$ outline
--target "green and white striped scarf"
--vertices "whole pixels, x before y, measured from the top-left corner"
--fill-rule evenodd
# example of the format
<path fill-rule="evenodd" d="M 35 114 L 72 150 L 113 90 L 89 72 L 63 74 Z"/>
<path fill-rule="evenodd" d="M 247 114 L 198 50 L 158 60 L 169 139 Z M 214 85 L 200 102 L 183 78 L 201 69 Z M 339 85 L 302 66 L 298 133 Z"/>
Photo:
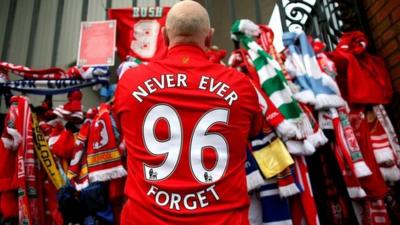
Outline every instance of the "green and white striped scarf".
<path fill-rule="evenodd" d="M 298 103 L 294 98 L 280 67 L 279 63 L 275 60 L 255 42 L 252 36 L 257 34 L 258 26 L 248 20 L 238 20 L 232 25 L 231 34 L 232 39 L 240 42 L 244 45 L 257 72 L 260 82 L 262 88 L 282 114 L 288 121 L 293 122 L 297 124 L 303 120 L 304 115 Z"/>

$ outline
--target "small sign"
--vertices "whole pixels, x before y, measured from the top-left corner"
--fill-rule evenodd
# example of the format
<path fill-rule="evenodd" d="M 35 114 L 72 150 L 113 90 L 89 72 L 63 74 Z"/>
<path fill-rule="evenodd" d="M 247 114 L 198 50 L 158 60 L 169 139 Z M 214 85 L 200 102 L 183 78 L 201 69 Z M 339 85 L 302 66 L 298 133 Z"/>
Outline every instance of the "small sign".
<path fill-rule="evenodd" d="M 114 56 L 116 40 L 116 20 L 110 20 L 106 21 L 81 22 L 80 36 L 79 45 L 77 65 L 80 66 L 113 66 L 115 62 L 114 61 Z"/>

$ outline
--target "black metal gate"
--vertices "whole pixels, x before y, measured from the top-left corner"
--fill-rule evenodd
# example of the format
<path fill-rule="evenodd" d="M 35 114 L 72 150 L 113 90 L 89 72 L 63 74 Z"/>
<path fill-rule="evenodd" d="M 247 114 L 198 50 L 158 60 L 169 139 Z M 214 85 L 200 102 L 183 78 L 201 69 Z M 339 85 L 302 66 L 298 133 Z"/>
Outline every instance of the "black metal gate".
<path fill-rule="evenodd" d="M 277 0 L 280 12 L 283 31 L 293 31 L 296 29 L 301 29 L 311 36 L 319 38 L 325 42 L 330 50 L 334 49 L 342 32 L 357 30 L 363 31 L 372 41 L 368 27 L 366 17 L 362 9 L 361 3 L 356 0 Z M 373 45 L 371 42 L 370 50 L 375 50 Z"/>

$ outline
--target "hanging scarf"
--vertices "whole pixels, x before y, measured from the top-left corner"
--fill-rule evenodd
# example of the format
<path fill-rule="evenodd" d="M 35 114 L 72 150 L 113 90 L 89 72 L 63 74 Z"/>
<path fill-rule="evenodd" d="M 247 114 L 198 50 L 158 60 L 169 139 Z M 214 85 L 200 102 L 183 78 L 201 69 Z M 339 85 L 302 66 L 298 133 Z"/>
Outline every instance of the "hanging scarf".
<path fill-rule="evenodd" d="M 109 105 L 104 103 L 100 105 L 99 113 L 94 118 L 89 130 L 90 134 L 88 141 L 87 158 L 89 182 L 106 181 L 126 176 L 127 172 L 122 165 L 121 159 L 121 155 L 118 148 L 118 144 L 113 130 Z"/>
<path fill-rule="evenodd" d="M 335 137 L 334 150 L 336 159 L 341 170 L 347 189 L 350 198 L 363 198 L 367 196 L 361 185 L 356 175 L 353 161 L 350 153 L 348 149 L 344 132 L 342 125 L 340 121 L 339 115 L 335 109 L 331 109 L 331 116 L 334 129 Z"/>
<path fill-rule="evenodd" d="M 76 140 L 72 159 L 69 166 L 68 171 L 68 177 L 72 182 L 76 189 L 79 191 L 85 188 L 89 185 L 88 173 L 87 160 L 87 149 L 88 141 L 90 133 L 90 129 L 93 119 L 98 112 L 96 108 L 92 108 L 87 111 L 85 120 L 77 136 L 76 135 Z"/>
<path fill-rule="evenodd" d="M 142 63 L 142 61 L 136 58 L 131 56 L 127 56 L 127 57 L 126 61 L 122 62 L 118 67 L 116 72 L 118 76 L 118 80 L 120 80 L 124 74 L 125 71 L 131 68 L 137 67 L 138 65 Z"/>
<path fill-rule="evenodd" d="M 45 95 L 53 95 L 67 93 L 75 89 L 79 89 L 92 86 L 99 84 L 108 84 L 108 80 L 99 79 L 95 79 L 81 80 L 82 79 L 64 80 L 19 80 L 9 81 L 5 83 L 0 83 L 0 89 L 7 88 L 28 94 Z"/>
<path fill-rule="evenodd" d="M 64 182 L 58 169 L 56 163 L 50 150 L 47 142 L 43 134 L 38 125 L 38 122 L 34 113 L 32 116 L 34 134 L 35 136 L 35 149 L 38 157 L 41 163 L 43 168 L 45 169 L 46 173 L 54 185 L 57 189 L 61 188 L 64 184 Z"/>
<path fill-rule="evenodd" d="M 295 175 L 296 181 L 300 184 L 302 191 L 299 195 L 292 196 L 290 199 L 290 204 L 292 213 L 293 225 L 302 225 L 304 220 L 309 225 L 319 225 L 319 222 L 317 210 L 314 200 L 313 193 L 308 172 L 307 164 L 304 156 L 294 156 L 295 164 Z"/>
<path fill-rule="evenodd" d="M 29 102 L 27 98 L 20 96 L 13 96 L 11 99 L 10 113 L 13 113 L 12 118 L 7 124 L 21 134 L 21 141 L 17 148 L 18 168 L 17 176 L 18 178 L 18 195 L 19 217 L 19 224 L 38 224 L 39 215 L 38 214 L 37 208 L 32 208 L 32 203 L 37 204 L 37 190 L 35 186 L 35 177 L 37 174 L 37 169 L 35 165 L 34 145 L 32 140 L 31 113 L 29 106 Z"/>
<path fill-rule="evenodd" d="M 333 114 L 337 113 L 340 120 L 340 124 L 343 131 L 343 135 L 339 136 L 339 138 L 344 137 L 342 148 L 348 152 L 349 152 L 353 163 L 355 175 L 359 178 L 371 175 L 372 173 L 366 164 L 364 160 L 359 146 L 352 127 L 348 118 L 348 113 L 344 107 L 339 107 L 335 113 Z"/>
<path fill-rule="evenodd" d="M 238 49 L 233 52 L 230 57 L 228 64 L 233 67 L 249 76 L 255 89 L 258 96 L 259 104 L 262 109 L 262 112 L 266 119 L 269 125 L 274 128 L 281 137 L 287 139 L 294 137 L 294 136 L 299 137 L 301 132 L 292 124 L 287 121 L 281 113 L 272 102 L 270 98 L 261 89 L 258 75 L 253 66 L 250 65 L 247 55 L 246 51 L 243 49 Z"/>
<path fill-rule="evenodd" d="M 351 104 L 385 104 L 390 103 L 393 91 L 389 74 L 381 57 L 372 55 L 367 52 L 367 47 L 368 41 L 366 35 L 359 31 L 352 31 L 343 33 L 335 50 L 328 55 L 335 63 L 338 70 L 338 83 L 342 92 L 343 97 Z"/>
<path fill-rule="evenodd" d="M 301 88 L 300 92 L 296 93 L 294 95 L 297 100 L 304 103 L 314 105 L 316 109 L 336 107 L 344 106 L 345 102 L 339 95 L 339 89 L 335 81 L 329 76 L 328 76 L 321 71 L 314 52 L 304 32 L 295 33 L 293 32 L 288 32 L 283 34 L 283 43 L 288 49 L 285 65 L 290 75 L 295 78 L 294 80 Z"/>
<path fill-rule="evenodd" d="M 284 63 L 281 56 L 276 50 L 274 44 L 273 46 L 274 34 L 272 30 L 272 29 L 265 25 L 259 25 L 260 29 L 260 43 L 263 49 L 269 54 L 278 62 L 286 80 L 289 80 L 290 78 L 286 69 L 284 66 Z"/>
<path fill-rule="evenodd" d="M 265 181 L 260 171 L 256 161 L 253 156 L 251 152 L 251 150 L 247 149 L 246 152 L 246 156 L 247 156 L 245 165 L 246 173 L 247 190 L 248 192 L 252 192 L 253 190 L 257 189 L 262 186 L 265 182 Z"/>
<path fill-rule="evenodd" d="M 62 70 L 61 68 L 53 67 L 45 69 L 33 69 L 19 65 L 14 64 L 5 62 L 0 62 L 0 72 L 8 75 L 10 72 L 25 79 L 30 80 L 53 80 L 76 79 L 92 79 L 95 77 L 109 77 L 108 67 L 79 67 L 75 66 L 70 68 L 66 71 Z"/>
<path fill-rule="evenodd" d="M 381 123 L 377 118 L 374 111 L 371 111 L 367 117 L 369 128 L 369 136 L 375 158 L 375 159 L 379 166 L 384 179 L 387 181 L 391 181 L 395 182 L 400 180 L 400 170 L 397 164 L 398 158 L 396 151 L 392 147 L 389 141 L 389 138 L 383 127 Z"/>
<path fill-rule="evenodd" d="M 249 20 L 237 20 L 233 25 L 231 31 L 233 39 L 241 42 L 248 52 L 253 64 L 256 69 L 261 87 L 269 97 L 273 103 L 279 110 L 286 119 L 297 124 L 301 123 L 304 119 L 304 116 L 299 106 L 293 97 L 278 63 L 259 46 L 250 35 L 257 34 L 259 30 L 258 26 Z"/>
<path fill-rule="evenodd" d="M 387 136 L 388 136 L 388 140 L 392 149 L 394 150 L 393 154 L 396 155 L 398 162 L 396 163 L 400 165 L 400 149 L 399 140 L 394 129 L 390 119 L 387 114 L 385 108 L 381 105 L 375 105 L 377 106 L 373 106 L 373 109 L 377 117 L 377 118 L 384 129 Z"/>
<path fill-rule="evenodd" d="M 279 194 L 278 186 L 276 180 L 277 179 L 269 179 L 264 186 L 260 187 L 260 194 L 262 213 L 262 217 L 263 225 L 291 225 L 293 224 L 290 212 L 288 201 L 286 198 L 282 198 Z"/>
<path fill-rule="evenodd" d="M 349 115 L 349 119 L 351 123 L 355 135 L 365 162 L 370 169 L 372 173 L 372 175 L 360 178 L 359 179 L 361 185 L 365 191 L 369 198 L 383 198 L 386 194 L 388 192 L 388 188 L 383 178 L 378 165 L 376 162 L 369 136 L 369 130 L 364 106 L 357 107 L 352 105 Z"/>

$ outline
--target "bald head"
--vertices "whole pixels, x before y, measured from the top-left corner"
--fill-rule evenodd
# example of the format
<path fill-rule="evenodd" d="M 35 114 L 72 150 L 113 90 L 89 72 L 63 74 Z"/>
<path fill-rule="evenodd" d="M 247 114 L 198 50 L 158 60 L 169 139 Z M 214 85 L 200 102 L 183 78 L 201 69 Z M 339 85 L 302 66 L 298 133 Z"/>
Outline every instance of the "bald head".
<path fill-rule="evenodd" d="M 209 46 L 212 33 L 212 29 L 210 27 L 210 23 L 208 14 L 204 7 L 203 7 L 198 3 L 194 1 L 187 0 L 176 3 L 170 10 L 167 16 L 165 30 L 165 37 L 169 40 L 167 40 L 170 47 L 180 43 L 191 43 L 196 44 L 204 48 Z"/>

